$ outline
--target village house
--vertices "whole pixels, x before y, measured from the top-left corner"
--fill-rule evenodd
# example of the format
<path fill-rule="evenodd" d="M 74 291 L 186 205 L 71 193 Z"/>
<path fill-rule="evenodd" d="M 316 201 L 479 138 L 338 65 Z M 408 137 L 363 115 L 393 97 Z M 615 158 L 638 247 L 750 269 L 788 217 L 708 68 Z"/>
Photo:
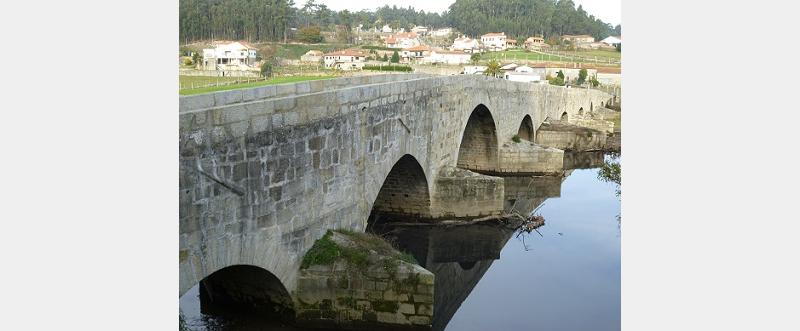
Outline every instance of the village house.
<path fill-rule="evenodd" d="M 411 32 L 418 34 L 423 36 L 427 34 L 429 30 L 428 27 L 422 26 L 416 26 L 411 29 Z"/>
<path fill-rule="evenodd" d="M 530 50 L 538 50 L 549 47 L 549 45 L 545 43 L 545 41 L 543 37 L 536 35 L 538 36 L 533 36 L 526 39 L 523 45 L 525 49 Z"/>
<path fill-rule="evenodd" d="M 384 25 L 381 30 L 381 32 L 386 33 L 391 33 L 393 32 L 392 28 L 388 25 Z"/>
<path fill-rule="evenodd" d="M 478 49 L 480 45 L 477 40 L 464 36 L 455 38 L 455 39 L 451 48 L 452 51 L 458 51 L 471 53 Z"/>
<path fill-rule="evenodd" d="M 203 49 L 203 59 L 202 66 L 204 70 L 247 70 L 255 64 L 257 55 L 257 49 L 251 45 L 245 42 L 233 42 L 228 41 L 216 43 L 214 48 L 210 49 Z"/>
<path fill-rule="evenodd" d="M 564 35 L 560 38 L 564 41 L 567 41 L 573 44 L 590 43 L 596 42 L 595 41 L 594 37 L 588 35 Z"/>
<path fill-rule="evenodd" d="M 362 69 L 366 61 L 367 54 L 356 50 L 344 50 L 335 52 L 327 53 L 323 55 L 323 61 L 325 68 L 344 70 L 351 70 Z"/>
<path fill-rule="evenodd" d="M 425 57 L 429 56 L 431 52 L 429 47 L 425 45 L 419 45 L 413 47 L 404 49 L 399 53 L 401 60 L 405 62 L 420 61 Z"/>
<path fill-rule="evenodd" d="M 321 62 L 324 53 L 318 50 L 310 50 L 300 57 L 301 62 L 317 63 Z"/>
<path fill-rule="evenodd" d="M 486 49 L 490 51 L 504 51 L 507 47 L 507 38 L 504 32 L 498 33 L 488 33 L 481 36 L 481 42 Z"/>
<path fill-rule="evenodd" d="M 470 59 L 471 55 L 463 52 L 456 51 L 436 50 L 431 51 L 429 56 L 424 59 L 424 62 L 429 63 L 433 63 L 448 64 L 453 65 L 466 64 L 470 63 Z"/>
<path fill-rule="evenodd" d="M 517 46 L 517 40 L 515 39 L 507 39 L 506 43 L 506 47 L 509 48 L 516 48 Z"/>
<path fill-rule="evenodd" d="M 442 28 L 434 30 L 430 33 L 433 37 L 446 37 L 450 36 L 453 31 L 453 29 L 449 27 L 444 27 L 446 28 Z"/>
<path fill-rule="evenodd" d="M 610 36 L 600 41 L 600 42 L 610 46 L 616 46 L 622 43 L 621 36 Z"/>
<path fill-rule="evenodd" d="M 410 32 L 408 33 L 396 33 L 398 34 L 388 36 L 384 41 L 386 47 L 391 48 L 397 48 L 401 49 L 414 47 L 421 44 L 416 33 L 414 32 Z"/>

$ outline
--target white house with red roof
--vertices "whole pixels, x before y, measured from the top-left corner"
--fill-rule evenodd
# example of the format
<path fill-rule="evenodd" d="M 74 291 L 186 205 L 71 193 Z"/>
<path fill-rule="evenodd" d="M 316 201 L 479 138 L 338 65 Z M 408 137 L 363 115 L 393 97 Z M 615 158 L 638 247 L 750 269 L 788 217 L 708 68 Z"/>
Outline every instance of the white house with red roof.
<path fill-rule="evenodd" d="M 503 31 L 498 33 L 488 33 L 481 36 L 481 42 L 485 48 L 491 51 L 501 51 L 507 49 L 507 37 Z"/>
<path fill-rule="evenodd" d="M 417 46 L 421 44 L 418 38 L 418 34 L 414 32 L 410 32 L 406 33 L 404 32 L 388 36 L 384 41 L 386 46 L 390 48 L 396 48 L 400 49 L 409 48 Z"/>
<path fill-rule="evenodd" d="M 368 54 L 357 50 L 345 50 L 323 54 L 323 61 L 325 68 L 344 70 L 351 70 L 362 69 L 365 63 Z"/>

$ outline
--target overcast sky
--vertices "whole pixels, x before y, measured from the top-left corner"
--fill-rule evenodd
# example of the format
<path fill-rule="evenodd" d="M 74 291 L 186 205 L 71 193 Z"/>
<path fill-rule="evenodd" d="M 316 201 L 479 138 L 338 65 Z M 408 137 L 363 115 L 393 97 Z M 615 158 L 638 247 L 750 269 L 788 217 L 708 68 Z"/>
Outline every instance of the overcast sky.
<path fill-rule="evenodd" d="M 427 12 L 441 12 L 447 9 L 455 0 L 316 0 L 317 3 L 325 3 L 330 9 L 337 10 L 347 9 L 353 11 L 357 11 L 363 9 L 373 9 L 385 5 L 403 7 L 411 6 L 418 10 L 421 9 Z M 602 20 L 615 26 L 621 22 L 621 0 L 573 0 L 576 6 L 581 5 L 589 13 Z M 295 0 L 298 7 L 302 7 L 306 0 Z"/>

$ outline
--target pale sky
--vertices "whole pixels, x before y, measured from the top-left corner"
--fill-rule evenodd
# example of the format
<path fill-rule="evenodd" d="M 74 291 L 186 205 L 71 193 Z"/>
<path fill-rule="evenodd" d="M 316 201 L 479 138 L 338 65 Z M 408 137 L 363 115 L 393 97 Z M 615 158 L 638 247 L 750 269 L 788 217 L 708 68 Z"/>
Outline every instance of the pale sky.
<path fill-rule="evenodd" d="M 347 9 L 353 11 L 357 11 L 363 9 L 374 9 L 385 5 L 403 7 L 411 6 L 419 10 L 421 9 L 427 12 L 441 12 L 447 9 L 455 0 L 348 0 L 316 0 L 317 3 L 322 3 L 328 6 L 329 8 L 337 11 Z M 573 0 L 576 6 L 583 5 L 584 10 L 607 23 L 615 26 L 621 22 L 621 0 Z M 298 7 L 302 7 L 306 0 L 295 0 Z"/>

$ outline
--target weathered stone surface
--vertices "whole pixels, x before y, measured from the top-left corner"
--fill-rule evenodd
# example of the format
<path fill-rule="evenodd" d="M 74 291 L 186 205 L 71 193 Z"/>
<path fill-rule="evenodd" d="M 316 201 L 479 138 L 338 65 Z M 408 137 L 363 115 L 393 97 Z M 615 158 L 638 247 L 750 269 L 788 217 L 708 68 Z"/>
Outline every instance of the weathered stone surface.
<path fill-rule="evenodd" d="M 298 86 L 274 86 L 179 97 L 179 175 L 181 179 L 179 215 L 181 249 L 179 295 L 216 271 L 232 265 L 253 265 L 273 273 L 291 293 L 298 287 L 298 269 L 302 256 L 327 229 L 336 228 L 363 231 L 378 194 L 394 165 L 407 154 L 419 164 L 430 199 L 430 215 L 447 210 L 446 205 L 458 185 L 452 180 L 439 180 L 441 169 L 457 167 L 460 147 L 468 120 L 480 104 L 490 112 L 497 143 L 487 150 L 500 150 L 519 130 L 522 119 L 529 115 L 538 135 L 546 118 L 559 119 L 564 113 L 577 119 L 579 110 L 612 98 L 600 91 L 518 83 L 478 76 L 377 75 L 311 82 Z M 503 182 L 501 178 L 486 176 L 460 192 L 476 202 L 463 216 L 497 213 L 503 209 Z M 409 192 L 394 191 L 396 197 Z"/>

